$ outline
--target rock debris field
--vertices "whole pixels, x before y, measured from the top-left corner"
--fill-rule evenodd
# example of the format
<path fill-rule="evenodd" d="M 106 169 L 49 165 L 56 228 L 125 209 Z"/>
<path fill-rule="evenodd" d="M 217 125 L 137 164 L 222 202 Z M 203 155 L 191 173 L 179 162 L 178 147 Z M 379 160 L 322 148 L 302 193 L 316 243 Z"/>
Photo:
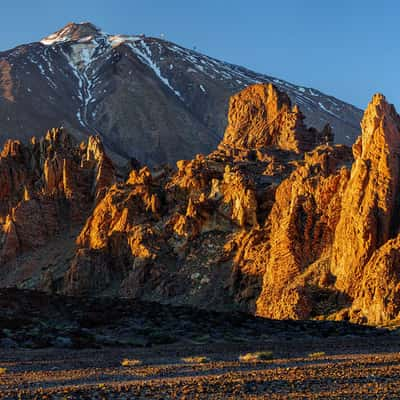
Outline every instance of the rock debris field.
<path fill-rule="evenodd" d="M 5 399 L 110 399 L 268 399 L 324 399 L 329 398 L 352 399 L 389 399 L 398 398 L 400 391 L 400 359 L 397 339 L 389 338 L 382 341 L 364 340 L 360 342 L 354 338 L 321 340 L 311 339 L 257 343 L 256 345 L 230 344 L 206 346 L 170 345 L 159 345 L 151 349 L 136 349 L 120 348 L 93 350 L 68 351 L 59 349 L 6 351 L 1 354 L 1 363 L 8 371 L 0 376 L 0 398 Z M 261 348 L 273 349 L 275 358 L 271 360 L 246 362 L 238 361 L 239 352 L 255 351 Z M 185 356 L 198 354 L 207 357 L 207 361 L 195 363 L 182 361 Z M 127 367 L 121 365 L 121 360 L 127 357 L 131 360 L 137 360 L 141 364 Z M 308 356 L 315 350 L 321 353 L 324 348 L 327 354 Z M 372 353 L 375 349 L 380 352 Z"/>

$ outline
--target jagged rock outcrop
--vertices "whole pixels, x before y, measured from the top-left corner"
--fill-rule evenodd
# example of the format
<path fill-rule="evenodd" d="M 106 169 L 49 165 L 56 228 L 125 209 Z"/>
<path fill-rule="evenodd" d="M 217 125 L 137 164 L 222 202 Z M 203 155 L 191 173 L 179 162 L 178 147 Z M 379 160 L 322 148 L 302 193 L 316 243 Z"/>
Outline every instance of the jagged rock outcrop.
<path fill-rule="evenodd" d="M 175 304 L 185 304 L 224 310 L 238 309 L 265 317 L 281 319 L 342 319 L 371 324 L 383 324 L 400 319 L 400 275 L 397 270 L 400 257 L 399 224 L 396 217 L 399 210 L 400 136 L 400 117 L 382 95 L 376 95 L 366 110 L 362 125 L 362 135 L 351 149 L 343 145 L 317 144 L 321 141 L 331 142 L 332 132 L 328 126 L 322 133 L 304 127 L 300 111 L 292 108 L 287 97 L 271 86 L 256 85 L 237 96 L 231 102 L 230 125 L 220 146 L 213 153 L 178 162 L 176 170 L 166 166 L 155 170 L 132 163 L 134 167 L 125 180 L 116 182 L 112 163 L 105 154 L 99 139 L 94 137 L 78 146 L 62 130 L 51 131 L 46 137 L 27 146 L 11 141 L 6 144 L 0 159 L 2 238 L 1 247 L 3 260 L 17 259 L 22 252 L 31 248 L 33 257 L 20 273 L 18 268 L 7 268 L 1 277 L 7 282 L 18 283 L 43 255 L 38 251 L 61 232 L 72 232 L 63 245 L 71 246 L 66 257 L 56 245 L 58 261 L 30 281 L 29 286 L 76 295 L 119 295 Z M 83 228 L 75 235 L 68 224 Z"/>
<path fill-rule="evenodd" d="M 306 128 L 303 121 L 304 117 L 297 105 L 292 107 L 289 97 L 271 84 L 254 85 L 231 97 L 228 118 L 228 125 L 221 146 L 225 146 L 245 150 L 259 149 L 272 146 L 284 150 L 293 151 L 298 153 L 310 150 L 320 143 L 333 141 L 329 126 L 322 133 L 313 128 Z"/>
<path fill-rule="evenodd" d="M 382 95 L 375 95 L 365 113 L 362 123 L 362 134 L 353 147 L 354 162 L 349 172 L 350 155 L 342 152 L 338 157 L 329 152 L 319 150 L 305 155 L 306 164 L 299 167 L 277 189 L 274 205 L 268 219 L 270 224 L 269 239 L 269 249 L 263 261 L 265 266 L 262 290 L 257 302 L 256 312 L 260 315 L 275 318 L 289 318 L 302 319 L 318 316 L 349 319 L 356 322 L 383 323 L 397 318 L 400 310 L 398 301 L 400 286 L 397 268 L 399 250 L 397 234 L 399 227 L 395 217 L 399 207 L 398 198 L 400 155 L 400 119 L 392 105 L 388 104 Z"/>
<path fill-rule="evenodd" d="M 145 168 L 140 171 L 133 170 L 127 181 L 112 188 L 98 205 L 77 240 L 78 250 L 65 279 L 65 292 L 72 294 L 114 293 L 175 302 L 187 302 L 201 306 L 220 296 L 222 287 L 230 302 L 242 309 L 273 318 L 307 318 L 325 313 L 318 304 L 318 298 L 324 298 L 330 313 L 339 308 L 337 299 L 338 293 L 329 266 L 334 235 L 341 211 L 341 201 L 350 176 L 351 152 L 347 147 L 323 145 L 308 153 L 303 152 L 322 140 L 331 141 L 332 133 L 328 126 L 323 133 L 304 127 L 300 111 L 291 107 L 289 99 L 270 85 L 255 85 L 231 100 L 230 121 L 225 137 L 217 151 L 205 157 L 200 155 L 191 161 L 179 161 L 175 173 L 163 171 L 153 174 Z M 217 257 L 205 271 L 197 264 L 205 262 L 210 265 L 209 252 L 199 253 L 208 237 L 214 238 L 212 248 Z M 218 272 L 218 265 L 224 265 L 225 273 Z M 102 279 L 89 279 L 94 272 Z M 215 275 L 219 285 L 210 279 Z"/>
<path fill-rule="evenodd" d="M 312 297 L 308 290 L 312 286 L 315 291 L 321 286 L 319 280 L 328 281 L 330 272 L 323 265 L 328 263 L 335 230 L 340 214 L 341 198 L 350 176 L 345 166 L 351 159 L 351 154 L 346 148 L 340 147 L 319 148 L 306 156 L 305 160 L 276 190 L 275 202 L 266 224 L 270 225 L 268 258 L 265 263 L 262 291 L 257 301 L 257 315 L 280 319 L 285 318 L 306 319 L 312 315 L 314 306 Z M 316 273 L 311 270 L 320 269 Z"/>
<path fill-rule="evenodd" d="M 315 129 L 305 129 L 300 111 L 291 107 L 289 98 L 271 85 L 254 85 L 231 101 L 230 118 L 231 124 L 218 150 L 207 156 L 198 155 L 193 161 L 178 161 L 176 172 L 162 171 L 153 174 L 147 169 L 133 170 L 126 182 L 112 187 L 88 220 L 77 241 L 78 250 L 65 279 L 65 291 L 71 294 L 121 293 L 126 295 L 203 305 L 226 293 L 231 302 L 243 309 L 254 310 L 265 269 L 263 254 L 269 243 L 270 233 L 276 242 L 293 229 L 292 225 L 281 228 L 282 221 L 278 215 L 272 230 L 261 226 L 271 225 L 271 221 L 265 222 L 275 203 L 281 201 L 280 207 L 293 210 L 286 200 L 290 185 L 281 184 L 281 197 L 275 199 L 275 191 L 283 178 L 296 168 L 294 203 L 303 196 L 302 190 L 318 198 L 318 210 L 323 216 L 315 218 L 315 226 L 306 226 L 307 235 L 315 228 L 314 241 L 309 244 L 310 255 L 303 263 L 318 257 L 324 246 L 317 241 L 330 242 L 337 217 L 336 207 L 341 195 L 334 192 L 346 179 L 346 172 L 339 172 L 339 166 L 349 161 L 349 153 L 344 147 L 322 148 L 306 156 L 306 162 L 300 161 L 304 156 L 303 149 L 312 147 L 323 137 Z M 312 201 L 306 202 L 311 219 L 316 206 Z M 301 236 L 304 232 L 298 227 L 296 246 L 301 249 Z M 211 246 L 200 252 L 208 238 L 214 238 Z M 301 213 L 299 205 L 291 217 L 294 222 Z M 214 264 L 226 266 L 223 274 L 218 267 L 210 268 Z M 103 279 L 89 279 L 95 271 Z M 329 142 L 331 134 L 328 126 L 324 132 Z M 331 194 L 323 194 L 325 188 L 330 188 Z M 209 259 L 210 253 L 217 254 L 214 260 Z M 256 104 L 251 112 L 248 102 Z M 258 245 L 256 255 L 251 247 Z M 302 189 L 308 178 L 310 183 Z"/>
<path fill-rule="evenodd" d="M 337 278 L 336 286 L 352 296 L 363 277 L 365 266 L 374 252 L 396 234 L 399 226 L 396 217 L 399 207 L 398 195 L 400 186 L 400 118 L 392 105 L 388 104 L 383 96 L 379 94 L 374 96 L 365 113 L 362 123 L 362 134 L 353 147 L 355 161 L 352 167 L 351 176 L 348 187 L 343 196 L 341 216 L 336 230 L 332 258 L 332 271 Z"/>
<path fill-rule="evenodd" d="M 3 223 L 0 246 L 0 262 L 5 263 L 25 251 L 35 249 L 44 245 L 60 232 L 68 230 L 68 226 L 80 225 L 84 222 L 94 203 L 99 200 L 106 190 L 115 180 L 114 168 L 111 161 L 105 154 L 99 138 L 90 137 L 88 143 L 79 145 L 64 129 L 52 129 L 41 139 L 32 138 L 31 143 L 26 146 L 18 141 L 7 141 L 0 155 L 0 180 L 1 184 L 0 203 L 0 219 Z"/>
<path fill-rule="evenodd" d="M 199 250 L 208 235 L 219 237 L 204 250 L 202 255 L 209 266 L 211 259 L 207 259 L 207 254 L 219 254 L 215 261 L 223 255 L 226 236 L 235 230 L 256 224 L 257 204 L 254 182 L 242 175 L 239 170 L 231 170 L 230 166 L 200 156 L 193 161 L 178 163 L 178 170 L 171 175 L 161 173 L 152 175 L 147 168 L 132 172 L 125 183 L 114 185 L 95 209 L 78 238 L 77 243 L 79 249 L 65 279 L 65 291 L 70 294 L 83 294 L 110 293 L 178 301 L 195 290 L 203 302 L 210 282 L 208 265 L 192 265 L 199 262 Z M 95 272 L 103 279 L 90 279 L 90 275 Z M 188 301 L 199 305 L 199 298 Z"/>
<path fill-rule="evenodd" d="M 353 293 L 354 299 L 349 312 L 348 318 L 359 323 L 380 324 L 384 324 L 390 321 L 398 321 L 400 313 L 400 273 L 399 269 L 400 261 L 400 237 L 399 235 L 388 241 L 375 252 L 364 267 L 361 280 L 356 287 Z"/>

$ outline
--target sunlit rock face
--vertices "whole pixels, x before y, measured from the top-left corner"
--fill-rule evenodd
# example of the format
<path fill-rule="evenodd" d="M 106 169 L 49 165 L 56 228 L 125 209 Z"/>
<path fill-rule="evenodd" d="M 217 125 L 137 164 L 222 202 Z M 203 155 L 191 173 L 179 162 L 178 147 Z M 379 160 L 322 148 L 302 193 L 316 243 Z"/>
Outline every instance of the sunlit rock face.
<path fill-rule="evenodd" d="M 341 319 L 373 324 L 383 324 L 397 319 L 400 311 L 400 277 L 398 270 L 400 255 L 399 225 L 396 216 L 399 210 L 400 117 L 382 95 L 375 95 L 365 113 L 362 123 L 362 134 L 352 148 L 332 144 L 332 132 L 328 126 L 322 132 L 305 127 L 300 110 L 292 107 L 288 98 L 273 86 L 258 84 L 234 96 L 230 102 L 229 123 L 223 140 L 214 152 L 177 162 L 175 167 L 165 166 L 153 169 L 135 163 L 128 174 L 116 173 L 112 163 L 105 153 L 99 137 L 90 137 L 87 143 L 77 144 L 64 130 L 56 129 L 26 145 L 16 141 L 7 142 L 0 157 L 0 206 L 2 227 L 0 280 L 3 286 L 14 285 L 77 295 L 132 297 L 173 304 L 186 304 L 218 310 L 240 310 L 264 317 L 282 319 Z"/>
<path fill-rule="evenodd" d="M 132 172 L 126 182 L 113 186 L 93 211 L 77 240 L 78 250 L 70 269 L 66 275 L 66 292 L 73 294 L 108 292 L 117 290 L 122 294 L 156 296 L 166 299 L 188 296 L 188 291 L 199 291 L 198 296 L 204 297 L 209 290 L 213 290 L 210 275 L 217 273 L 202 263 L 213 263 L 223 256 L 225 241 L 228 235 L 257 224 L 257 203 L 254 183 L 249 179 L 245 179 L 239 171 L 231 171 L 229 165 L 217 163 L 202 157 L 187 163 L 178 163 L 178 170 L 174 173 L 151 174 L 147 168 Z M 111 278 L 99 280 L 89 279 L 92 271 Z M 206 236 L 211 241 L 203 253 L 199 253 Z M 198 282 L 186 283 L 193 276 L 198 276 Z M 98 265 L 99 258 L 108 261 Z M 198 289 L 201 280 L 204 290 Z M 212 260 L 211 254 L 218 258 Z M 224 275 L 230 273 L 228 268 Z"/>
<path fill-rule="evenodd" d="M 26 251 L 35 249 L 45 245 L 56 235 L 70 226 L 82 224 L 89 213 L 93 204 L 99 200 L 109 186 L 115 180 L 114 167 L 106 155 L 98 138 L 90 137 L 87 143 L 78 144 L 64 129 L 52 129 L 41 139 L 32 138 L 31 142 L 25 145 L 17 141 L 8 141 L 1 152 L 0 161 L 0 180 L 1 184 L 0 203 L 0 220 L 3 224 L 0 252 L 0 259 L 3 263 Z"/>
<path fill-rule="evenodd" d="M 399 272 L 400 254 L 400 239 L 398 235 L 395 238 L 391 239 L 374 252 L 369 260 L 363 268 L 362 278 L 354 290 L 354 300 L 348 313 L 348 317 L 355 322 L 374 324 L 385 324 L 391 321 L 396 321 L 399 319 L 400 307 L 400 276 Z"/>
<path fill-rule="evenodd" d="M 289 98 L 271 85 L 259 84 L 247 89 L 232 98 L 230 103 L 229 122 L 224 138 L 217 150 L 207 156 L 198 155 L 193 161 L 178 161 L 176 172 L 163 170 L 152 173 L 146 168 L 132 173 L 126 182 L 112 187 L 95 209 L 78 238 L 78 250 L 65 279 L 65 292 L 72 294 L 118 293 L 175 302 L 187 302 L 198 305 L 222 306 L 221 298 L 239 308 L 266 316 L 298 318 L 300 314 L 282 310 L 281 292 L 292 277 L 304 272 L 308 265 L 320 257 L 327 257 L 340 211 L 340 197 L 349 175 L 345 167 L 352 159 L 351 152 L 344 146 L 332 146 L 325 144 L 306 154 L 303 150 L 317 146 L 323 141 L 332 142 L 332 134 L 328 127 L 322 132 L 306 128 L 299 110 L 291 106 Z M 307 227 L 300 226 L 304 212 L 309 214 Z M 276 303 L 275 312 L 269 311 L 265 299 Z M 88 279 L 95 271 L 102 279 Z M 261 289 L 267 286 L 273 289 L 273 294 Z M 301 242 L 305 234 L 308 242 L 304 247 Z M 308 254 L 297 257 L 303 250 L 307 250 Z"/>
<path fill-rule="evenodd" d="M 310 150 L 320 143 L 333 141 L 332 137 L 323 134 L 312 128 L 307 129 L 303 122 L 304 117 L 297 106 L 292 107 L 291 102 L 286 93 L 281 92 L 271 84 L 252 85 L 236 95 L 231 97 L 228 118 L 228 124 L 223 141 L 220 146 L 229 146 L 241 149 L 256 149 L 274 146 L 279 149 L 297 152 L 302 152 Z"/>
<path fill-rule="evenodd" d="M 396 234 L 398 227 L 396 215 L 398 211 L 399 171 L 400 165 L 400 119 L 392 105 L 388 104 L 382 95 L 375 95 L 365 113 L 362 122 L 362 134 L 353 147 L 355 161 L 352 167 L 351 176 L 348 187 L 343 196 L 341 216 L 336 232 L 332 261 L 332 271 L 337 277 L 337 287 L 352 295 L 362 278 L 365 265 L 375 250 Z"/>
<path fill-rule="evenodd" d="M 318 316 L 372 323 L 383 323 L 397 318 L 399 311 L 398 293 L 399 283 L 397 268 L 398 256 L 398 225 L 396 214 L 399 210 L 398 197 L 400 156 L 400 119 L 392 105 L 388 104 L 382 95 L 375 95 L 365 113 L 362 123 L 362 134 L 353 147 L 354 161 L 350 169 L 351 155 L 345 152 L 337 153 L 319 149 L 305 155 L 305 163 L 278 187 L 273 208 L 269 216 L 269 251 L 263 257 L 265 269 L 261 294 L 257 301 L 256 311 L 259 315 L 277 318 L 306 318 Z"/>
<path fill-rule="evenodd" d="M 346 148 L 318 148 L 313 152 L 306 155 L 305 162 L 301 165 L 285 180 L 277 188 L 274 204 L 266 224 L 270 227 L 268 257 L 266 262 L 261 295 L 257 301 L 257 315 L 273 318 L 285 318 L 306 319 L 316 313 L 312 292 L 321 291 L 329 282 L 329 271 L 327 267 L 336 226 L 338 222 L 341 208 L 341 199 L 349 178 L 349 173 L 345 167 L 351 158 L 350 153 Z"/>
<path fill-rule="evenodd" d="M 362 123 L 362 135 L 353 147 L 353 151 L 355 158 L 348 187 L 343 195 L 341 217 L 336 231 L 332 257 L 332 271 L 337 278 L 336 286 L 354 299 L 351 318 L 363 320 L 373 323 L 380 323 L 397 317 L 399 311 L 398 304 L 398 238 L 399 224 L 397 216 L 399 209 L 400 128 L 400 118 L 392 105 L 388 104 L 384 96 L 379 94 L 374 96 L 365 113 Z"/>

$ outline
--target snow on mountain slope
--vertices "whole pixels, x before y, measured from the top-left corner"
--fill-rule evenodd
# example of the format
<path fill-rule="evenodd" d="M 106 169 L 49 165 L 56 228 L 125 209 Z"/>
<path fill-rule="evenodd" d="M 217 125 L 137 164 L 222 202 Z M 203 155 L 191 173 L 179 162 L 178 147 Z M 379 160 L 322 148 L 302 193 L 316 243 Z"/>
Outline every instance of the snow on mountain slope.
<path fill-rule="evenodd" d="M 164 40 L 137 35 L 109 35 L 89 23 L 77 24 L 71 23 L 59 31 L 36 43 L 20 46 L 12 50 L 0 53 L 0 141 L 10 136 L 21 138 L 40 133 L 52 126 L 65 125 L 77 134 L 97 133 L 101 135 L 109 150 L 124 158 L 134 157 L 151 164 L 175 161 L 182 158 L 190 158 L 196 153 L 209 151 L 215 147 L 224 132 L 229 97 L 249 85 L 259 82 L 271 82 L 290 96 L 293 102 L 298 104 L 305 115 L 307 124 L 321 129 L 328 121 L 332 126 L 338 142 L 351 144 L 359 132 L 360 110 L 335 98 L 314 89 L 301 87 L 276 78 L 254 72 L 242 67 L 223 62 Z"/>

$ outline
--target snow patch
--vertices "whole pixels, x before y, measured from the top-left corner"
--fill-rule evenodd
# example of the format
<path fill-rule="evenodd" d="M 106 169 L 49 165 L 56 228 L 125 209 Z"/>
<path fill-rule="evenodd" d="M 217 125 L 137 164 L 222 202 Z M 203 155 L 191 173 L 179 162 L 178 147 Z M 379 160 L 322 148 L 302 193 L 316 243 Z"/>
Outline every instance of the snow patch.
<path fill-rule="evenodd" d="M 50 46 L 55 44 L 67 42 L 72 40 L 71 31 L 71 27 L 67 25 L 64 29 L 56 33 L 52 34 L 45 38 L 40 41 L 43 45 Z"/>
<path fill-rule="evenodd" d="M 128 44 L 136 55 L 146 64 L 150 67 L 161 81 L 170 89 L 174 92 L 176 96 L 183 100 L 181 93 L 177 90 L 173 88 L 168 79 L 162 75 L 160 67 L 153 61 L 151 49 L 149 47 L 142 39 L 138 42 L 141 48 L 135 44 L 131 43 Z"/>
<path fill-rule="evenodd" d="M 49 85 L 55 89 L 57 88 L 57 86 L 50 76 L 50 72 L 52 73 L 54 72 L 52 68 L 48 59 L 44 56 L 40 54 L 40 55 L 41 61 L 37 60 L 32 57 L 34 56 L 28 56 L 28 60 L 33 64 L 36 65 L 39 70 L 40 74 L 48 81 Z M 41 62 L 42 61 L 44 61 L 49 71 L 46 71 L 44 67 Z M 26 74 L 30 75 L 30 71 L 27 71 Z"/>
<path fill-rule="evenodd" d="M 323 110 L 336 117 L 339 118 L 339 116 L 335 114 L 335 113 L 328 109 L 320 102 L 318 102 L 318 104 L 322 110 Z"/>
<path fill-rule="evenodd" d="M 130 42 L 130 43 L 141 40 L 141 38 L 140 36 L 120 35 L 108 35 L 107 38 L 109 43 L 113 48 L 118 46 L 123 43 Z"/>
<path fill-rule="evenodd" d="M 87 36 L 83 38 L 82 38 L 77 41 L 79 43 L 87 43 L 93 40 L 95 38 L 92 36 Z"/>
<path fill-rule="evenodd" d="M 91 42 L 83 44 L 77 42 L 70 46 L 71 52 L 67 53 L 62 49 L 61 51 L 67 60 L 72 72 L 78 81 L 78 91 L 77 96 L 80 101 L 80 106 L 76 114 L 77 118 L 83 127 L 88 127 L 89 105 L 96 101 L 94 94 L 94 88 L 98 80 L 95 76 L 93 69 L 93 63 L 106 52 L 109 48 L 102 46 L 96 39 Z"/>

